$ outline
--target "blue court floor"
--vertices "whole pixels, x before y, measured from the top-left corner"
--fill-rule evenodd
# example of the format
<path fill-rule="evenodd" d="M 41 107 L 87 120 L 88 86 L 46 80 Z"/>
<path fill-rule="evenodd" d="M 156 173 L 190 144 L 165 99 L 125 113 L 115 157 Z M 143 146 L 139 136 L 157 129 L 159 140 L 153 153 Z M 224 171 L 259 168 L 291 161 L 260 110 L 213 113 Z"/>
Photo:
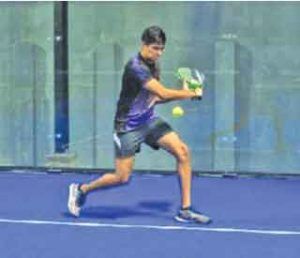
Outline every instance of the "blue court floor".
<path fill-rule="evenodd" d="M 193 177 L 193 207 L 211 216 L 214 221 L 211 225 L 182 224 L 172 220 L 180 203 L 178 183 L 176 175 L 144 175 L 134 174 L 129 185 L 98 191 L 89 195 L 80 218 L 71 217 L 67 210 L 68 185 L 73 182 L 85 182 L 96 178 L 99 174 L 74 174 L 20 173 L 0 172 L 0 258 L 97 258 L 214 258 L 300 258 L 300 179 L 274 179 Z"/>

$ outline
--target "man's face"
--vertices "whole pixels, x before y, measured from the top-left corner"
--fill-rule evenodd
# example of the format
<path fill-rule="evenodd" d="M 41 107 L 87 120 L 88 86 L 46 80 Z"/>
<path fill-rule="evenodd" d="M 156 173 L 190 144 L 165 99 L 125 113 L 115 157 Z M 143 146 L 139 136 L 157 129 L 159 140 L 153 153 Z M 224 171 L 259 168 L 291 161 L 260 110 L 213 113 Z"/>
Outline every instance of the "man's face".
<path fill-rule="evenodd" d="M 145 55 L 146 58 L 152 61 L 155 61 L 159 59 L 162 54 L 164 50 L 165 46 L 160 44 L 147 44 L 149 45 L 144 44 L 143 46 Z"/>

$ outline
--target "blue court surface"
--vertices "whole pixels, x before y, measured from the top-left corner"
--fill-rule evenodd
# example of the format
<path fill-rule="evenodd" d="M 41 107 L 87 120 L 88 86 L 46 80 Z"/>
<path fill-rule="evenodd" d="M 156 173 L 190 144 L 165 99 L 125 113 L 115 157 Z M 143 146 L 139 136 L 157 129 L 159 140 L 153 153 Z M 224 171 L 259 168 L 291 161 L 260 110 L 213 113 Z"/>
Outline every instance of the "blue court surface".
<path fill-rule="evenodd" d="M 179 189 L 176 175 L 144 175 L 134 174 L 129 185 L 99 191 L 89 195 L 80 218 L 71 217 L 67 211 L 68 185 L 73 182 L 83 182 L 97 178 L 98 174 L 77 174 L 17 173 L 1 172 L 0 177 L 0 258 L 59 258 L 78 257 L 93 258 L 97 257 L 114 258 L 221 258 L 300 258 L 300 180 L 296 178 L 284 179 L 194 177 L 193 182 L 193 204 L 195 208 L 206 213 L 215 220 L 211 225 L 182 224 L 173 220 L 179 204 Z"/>

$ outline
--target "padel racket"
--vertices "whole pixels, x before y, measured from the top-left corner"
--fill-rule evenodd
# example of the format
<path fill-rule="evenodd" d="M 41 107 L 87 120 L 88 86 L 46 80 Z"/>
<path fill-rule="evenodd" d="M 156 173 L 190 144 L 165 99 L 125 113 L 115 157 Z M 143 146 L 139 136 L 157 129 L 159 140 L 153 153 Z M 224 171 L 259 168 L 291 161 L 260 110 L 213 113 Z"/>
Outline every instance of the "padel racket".
<path fill-rule="evenodd" d="M 188 83 L 188 87 L 192 90 L 194 90 L 198 88 L 202 88 L 205 78 L 204 74 L 200 73 L 197 69 L 193 69 L 193 70 L 187 67 L 179 67 L 177 71 L 177 75 L 180 80 L 183 80 L 187 82 Z"/>

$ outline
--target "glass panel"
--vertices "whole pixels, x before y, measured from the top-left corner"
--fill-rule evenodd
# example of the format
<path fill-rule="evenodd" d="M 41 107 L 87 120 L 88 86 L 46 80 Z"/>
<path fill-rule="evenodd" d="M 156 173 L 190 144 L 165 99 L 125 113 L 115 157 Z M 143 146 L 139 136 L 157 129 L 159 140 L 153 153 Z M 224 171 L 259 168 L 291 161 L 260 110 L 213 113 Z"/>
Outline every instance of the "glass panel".
<path fill-rule="evenodd" d="M 0 4 L 0 31 L 1 35 L 0 44 L 0 118 L 1 122 L 0 129 L 0 166 L 45 166 L 47 162 L 46 156 L 53 151 L 53 37 L 53 3 L 38 3 L 4 2 Z"/>
<path fill-rule="evenodd" d="M 299 135 L 300 123 L 298 118 L 299 102 L 299 46 L 300 36 L 298 22 L 299 2 L 69 2 L 69 62 L 70 144 L 65 158 L 70 161 L 64 165 L 82 168 L 114 168 L 114 152 L 112 135 L 114 114 L 121 86 L 122 70 L 128 59 L 139 51 L 141 33 L 149 25 L 160 25 L 166 32 L 168 40 L 166 48 L 160 62 L 162 69 L 162 83 L 174 89 L 181 87 L 174 73 L 178 67 L 185 66 L 198 69 L 206 75 L 205 95 L 201 102 L 177 101 L 157 106 L 157 112 L 170 123 L 188 145 L 192 153 L 194 171 L 211 171 L 282 173 L 299 173 L 300 164 L 299 153 L 300 147 Z M 49 2 L 2 2 L 0 6 L 0 67 L 0 165 L 17 166 L 52 166 L 48 155 L 54 152 L 54 131 L 54 4 Z M 156 152 L 144 145 L 142 154 L 137 156 L 135 169 L 174 171 L 175 160 L 163 151 Z M 186 114 L 180 118 L 172 118 L 171 111 L 176 104 L 182 106 Z"/>
<path fill-rule="evenodd" d="M 190 147 L 193 158 L 193 169 L 199 171 L 260 172 L 270 173 L 298 173 L 300 165 L 298 128 L 300 125 L 298 117 L 299 103 L 299 47 L 300 36 L 298 23 L 299 3 L 281 2 L 155 2 L 122 2 L 82 3 L 70 2 L 69 14 L 70 28 L 70 131 L 71 146 L 70 150 L 78 154 L 78 166 L 112 168 L 113 163 L 112 123 L 116 104 L 121 85 L 121 76 L 123 67 L 130 57 L 139 51 L 140 36 L 144 28 L 153 24 L 160 25 L 166 32 L 168 37 L 166 51 L 161 59 L 162 75 L 162 82 L 169 87 L 178 88 L 178 83 L 174 73 L 179 66 L 186 66 L 196 68 L 205 73 L 207 79 L 204 99 L 200 102 L 185 101 L 169 103 L 158 107 L 157 111 L 176 129 Z M 143 147 L 143 154 L 138 155 L 135 169 L 163 170 L 167 171 L 174 170 L 174 160 L 165 153 L 152 151 L 147 147 Z M 176 105 L 181 105 L 186 111 L 182 118 L 172 118 L 171 109 Z"/>

